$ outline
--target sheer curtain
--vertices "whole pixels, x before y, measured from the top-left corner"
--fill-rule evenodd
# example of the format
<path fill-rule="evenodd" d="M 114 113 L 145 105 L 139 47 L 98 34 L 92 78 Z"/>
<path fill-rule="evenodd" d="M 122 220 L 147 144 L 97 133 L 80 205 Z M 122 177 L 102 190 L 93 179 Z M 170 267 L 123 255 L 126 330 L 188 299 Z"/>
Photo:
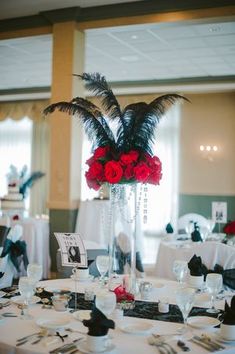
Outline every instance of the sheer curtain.
<path fill-rule="evenodd" d="M 146 235 L 161 235 L 165 230 L 167 223 L 170 222 L 173 226 L 174 229 L 177 225 L 178 211 L 178 202 L 179 158 L 179 138 L 180 116 L 180 106 L 176 105 L 162 118 L 157 129 L 156 142 L 154 152 L 160 159 L 162 162 L 162 170 L 163 176 L 159 186 L 148 185 L 148 220 L 144 228 Z"/>
<path fill-rule="evenodd" d="M 19 121 L 15 121 L 9 118 L 3 121 L 0 121 L 0 182 L 0 197 L 7 193 L 7 184 L 6 175 L 9 171 L 9 166 L 12 164 L 16 166 L 19 172 L 25 164 L 30 172 L 31 168 L 31 155 L 32 133 L 32 127 L 33 123 L 29 118 L 25 117 L 25 118 Z M 27 198 L 26 203 L 26 209 L 30 208 L 29 207 L 29 201 Z"/>

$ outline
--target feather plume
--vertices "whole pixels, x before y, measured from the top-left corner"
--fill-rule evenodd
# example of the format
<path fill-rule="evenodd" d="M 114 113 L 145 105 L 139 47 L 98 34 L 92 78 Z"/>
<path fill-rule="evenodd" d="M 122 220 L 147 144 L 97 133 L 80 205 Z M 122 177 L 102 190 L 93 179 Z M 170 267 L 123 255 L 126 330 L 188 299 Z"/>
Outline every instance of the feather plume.
<path fill-rule="evenodd" d="M 39 179 L 45 175 L 46 174 L 39 171 L 36 172 L 33 172 L 27 179 L 25 182 L 20 185 L 19 192 L 23 195 L 23 199 L 25 197 L 27 190 L 27 189 L 32 187 L 35 182 L 35 181 Z"/>

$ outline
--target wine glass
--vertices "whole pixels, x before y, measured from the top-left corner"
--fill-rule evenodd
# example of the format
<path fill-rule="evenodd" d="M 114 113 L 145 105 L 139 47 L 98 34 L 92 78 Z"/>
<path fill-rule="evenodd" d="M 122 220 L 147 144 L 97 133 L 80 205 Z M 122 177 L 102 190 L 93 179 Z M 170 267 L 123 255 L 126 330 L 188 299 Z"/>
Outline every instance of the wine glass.
<path fill-rule="evenodd" d="M 173 264 L 173 272 L 176 277 L 177 281 L 181 284 L 182 284 L 184 279 L 187 274 L 188 270 L 188 263 L 185 261 L 179 260 L 175 260 Z"/>
<path fill-rule="evenodd" d="M 42 270 L 42 265 L 35 263 L 29 263 L 27 269 L 27 273 L 28 277 L 29 277 L 35 280 L 35 284 L 36 283 L 42 278 L 43 268 Z"/>
<path fill-rule="evenodd" d="M 187 225 L 185 227 L 186 234 L 188 235 L 188 238 L 191 238 L 191 233 L 193 232 L 194 228 L 194 223 L 193 221 L 189 221 Z"/>
<path fill-rule="evenodd" d="M 104 282 L 104 278 L 109 268 L 109 256 L 101 255 L 100 255 L 96 257 L 96 265 L 98 270 L 100 274 L 100 279 L 101 283 Z"/>
<path fill-rule="evenodd" d="M 223 279 L 221 274 L 213 273 L 209 273 L 206 278 L 206 287 L 208 291 L 211 295 L 211 308 L 206 310 L 209 313 L 215 314 L 220 312 L 219 310 L 215 308 L 215 299 L 217 294 L 221 291 L 223 284 Z"/>
<path fill-rule="evenodd" d="M 194 302 L 195 296 L 195 289 L 187 287 L 183 287 L 185 288 L 180 288 L 176 290 L 176 303 L 178 306 L 182 314 L 183 318 L 183 327 L 179 329 L 179 331 L 182 335 L 183 334 L 187 332 L 187 320 L 189 313 L 191 310 Z"/>
<path fill-rule="evenodd" d="M 107 290 L 101 290 L 103 291 L 98 291 L 96 294 L 95 304 L 97 308 L 107 316 L 111 314 L 114 310 L 116 306 L 116 296 L 114 293 Z"/>
<path fill-rule="evenodd" d="M 19 290 L 24 300 L 25 308 L 28 308 L 29 304 L 29 299 L 33 296 L 35 283 L 34 279 L 32 279 L 28 277 L 21 277 L 18 284 Z M 25 313 L 24 312 L 21 316 L 22 319 L 30 319 L 34 318 L 30 315 Z"/>
<path fill-rule="evenodd" d="M 207 226 L 208 230 L 210 236 L 211 235 L 215 226 L 215 221 L 212 219 L 208 219 L 208 224 Z"/>

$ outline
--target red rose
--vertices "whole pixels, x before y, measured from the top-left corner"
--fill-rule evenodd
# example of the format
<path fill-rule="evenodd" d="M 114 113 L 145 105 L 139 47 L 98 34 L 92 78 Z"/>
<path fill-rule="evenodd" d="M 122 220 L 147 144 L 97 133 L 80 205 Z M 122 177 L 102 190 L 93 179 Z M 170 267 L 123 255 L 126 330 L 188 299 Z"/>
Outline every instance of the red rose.
<path fill-rule="evenodd" d="M 140 182 L 146 182 L 151 172 L 150 168 L 148 166 L 145 162 L 140 162 L 134 167 L 134 171 L 135 179 Z"/>
<path fill-rule="evenodd" d="M 230 222 L 226 225 L 225 226 L 223 230 L 227 235 L 230 235 L 235 234 L 235 221 L 231 221 L 233 222 Z"/>
<path fill-rule="evenodd" d="M 107 181 L 108 182 L 112 184 L 118 183 L 121 179 L 123 174 L 123 170 L 119 162 L 112 160 L 110 161 L 109 161 L 105 164 L 104 171 L 105 177 Z"/>
<path fill-rule="evenodd" d="M 91 164 L 89 169 L 88 172 L 88 178 L 91 179 L 96 179 L 100 181 L 103 181 L 104 179 L 104 169 L 102 164 L 98 162 L 95 162 Z"/>
<path fill-rule="evenodd" d="M 86 162 L 87 165 L 91 166 L 94 162 L 95 161 L 94 156 L 93 156 L 89 158 Z"/>
<path fill-rule="evenodd" d="M 136 162 L 138 160 L 139 156 L 139 152 L 135 150 L 131 150 L 131 151 L 128 152 L 130 153 L 122 154 L 120 157 L 121 164 L 122 163 L 126 165 L 131 164 L 129 163 Z"/>
<path fill-rule="evenodd" d="M 127 165 L 124 171 L 124 176 L 126 180 L 130 180 L 131 179 L 134 177 L 134 166 L 132 164 L 128 164 L 130 165 Z"/>
<path fill-rule="evenodd" d="M 97 181 L 98 180 L 93 179 L 90 179 L 87 175 L 87 173 L 85 174 L 88 187 L 97 191 L 98 189 L 99 191 L 100 185 Z"/>
<path fill-rule="evenodd" d="M 114 292 L 116 296 L 117 302 L 128 301 L 134 301 L 134 295 L 128 292 L 126 292 L 125 287 L 124 289 L 122 285 L 118 286 L 118 287 L 114 289 Z"/>
<path fill-rule="evenodd" d="M 94 151 L 94 155 L 93 155 L 95 159 L 104 158 L 109 150 L 110 150 L 110 147 L 109 146 L 105 146 L 103 147 L 99 147 Z"/>
<path fill-rule="evenodd" d="M 157 165 L 161 165 L 161 163 L 160 159 L 156 156 L 150 156 L 149 154 L 145 154 L 145 159 L 149 167 L 153 168 L 153 167 Z"/>
<path fill-rule="evenodd" d="M 147 181 L 148 183 L 153 184 L 159 184 L 160 181 L 162 177 L 161 169 L 154 169 L 156 170 L 152 171 Z"/>

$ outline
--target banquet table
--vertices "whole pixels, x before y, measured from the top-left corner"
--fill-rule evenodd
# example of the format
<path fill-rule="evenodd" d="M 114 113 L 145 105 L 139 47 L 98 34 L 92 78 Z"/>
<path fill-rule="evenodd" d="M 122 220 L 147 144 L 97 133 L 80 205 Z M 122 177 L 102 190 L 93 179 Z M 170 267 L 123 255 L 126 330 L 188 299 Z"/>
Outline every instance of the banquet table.
<path fill-rule="evenodd" d="M 30 306 L 29 313 L 34 316 L 33 320 L 22 320 L 18 317 L 10 318 L 4 318 L 0 323 L 0 354 L 35 354 L 48 353 L 52 350 L 59 347 L 65 343 L 71 343 L 73 339 L 81 338 L 85 340 L 86 327 L 69 312 L 57 312 L 53 309 L 42 309 L 41 304 L 35 304 Z M 174 334 L 181 324 L 165 321 L 130 317 L 125 315 L 122 320 L 116 321 L 116 326 L 115 330 L 110 330 L 109 335 L 114 348 L 108 352 L 114 354 L 140 354 L 144 353 L 149 354 L 153 354 L 158 353 L 158 349 L 154 346 L 148 344 L 148 339 L 151 333 L 160 334 Z M 37 344 L 33 345 L 30 341 L 21 346 L 16 347 L 16 340 L 32 333 L 38 332 L 39 328 L 36 322 L 43 318 L 52 318 L 55 316 L 63 318 L 63 316 L 68 316 L 70 320 L 69 324 L 70 332 L 65 332 L 69 334 L 64 343 L 57 337 L 47 337 Z M 151 295 L 151 300 L 161 299 L 167 295 L 171 294 L 172 298 L 168 300 L 174 301 L 173 291 L 179 286 L 176 282 L 162 279 L 153 278 L 147 280 L 151 280 L 153 285 L 153 291 Z M 44 281 L 39 284 L 51 291 L 55 290 L 68 288 L 75 291 L 75 282 L 70 279 Z M 145 332 L 141 334 L 133 333 L 126 333 L 123 329 L 123 324 L 128 325 L 149 323 L 148 324 L 152 326 L 150 332 Z M 189 347 L 192 354 L 206 354 L 208 351 L 189 341 L 184 340 Z M 222 343 L 225 349 L 218 351 L 214 351 L 214 353 L 229 354 L 234 354 L 235 348 L 235 341 L 230 343 Z M 78 282 L 76 290 L 83 293 L 85 287 L 92 284 L 97 288 L 98 284 L 89 280 L 89 281 Z M 176 346 L 176 339 L 172 335 L 168 341 L 178 354 L 182 350 Z M 12 312 L 19 315 L 19 311 L 14 304 L 7 307 L 7 312 Z M 213 335 L 217 338 L 219 329 L 214 328 L 207 331 L 209 335 Z M 199 335 L 203 332 L 197 329 L 191 328 L 193 335 Z M 224 299 L 216 302 L 217 307 L 223 308 Z M 0 310 L 0 314 L 6 311 L 6 307 L 4 310 Z M 85 352 L 77 350 L 77 353 Z M 200 306 L 203 306 L 203 302 L 201 302 Z"/>
<path fill-rule="evenodd" d="M 154 269 L 154 274 L 159 277 L 170 279 L 176 279 L 172 271 L 173 267 L 174 260 L 183 260 L 188 262 L 194 254 L 201 257 L 203 262 L 209 269 L 213 269 L 216 264 L 222 265 L 224 269 L 235 268 L 235 247 L 229 246 L 224 244 L 220 242 L 220 238 L 218 236 L 216 240 L 209 240 L 203 243 L 199 242 L 193 242 L 190 240 L 177 240 L 175 236 L 166 236 L 160 243 L 157 256 L 156 263 Z"/>
<path fill-rule="evenodd" d="M 23 218 L 19 220 L 11 221 L 11 227 L 18 224 L 23 227 L 23 233 L 22 240 L 25 240 L 27 247 L 27 252 L 28 258 L 30 263 L 40 263 L 43 267 L 43 278 L 48 278 L 49 276 L 50 265 L 49 244 L 49 223 L 48 219 L 40 218 L 35 218 L 29 217 L 27 218 Z"/>

